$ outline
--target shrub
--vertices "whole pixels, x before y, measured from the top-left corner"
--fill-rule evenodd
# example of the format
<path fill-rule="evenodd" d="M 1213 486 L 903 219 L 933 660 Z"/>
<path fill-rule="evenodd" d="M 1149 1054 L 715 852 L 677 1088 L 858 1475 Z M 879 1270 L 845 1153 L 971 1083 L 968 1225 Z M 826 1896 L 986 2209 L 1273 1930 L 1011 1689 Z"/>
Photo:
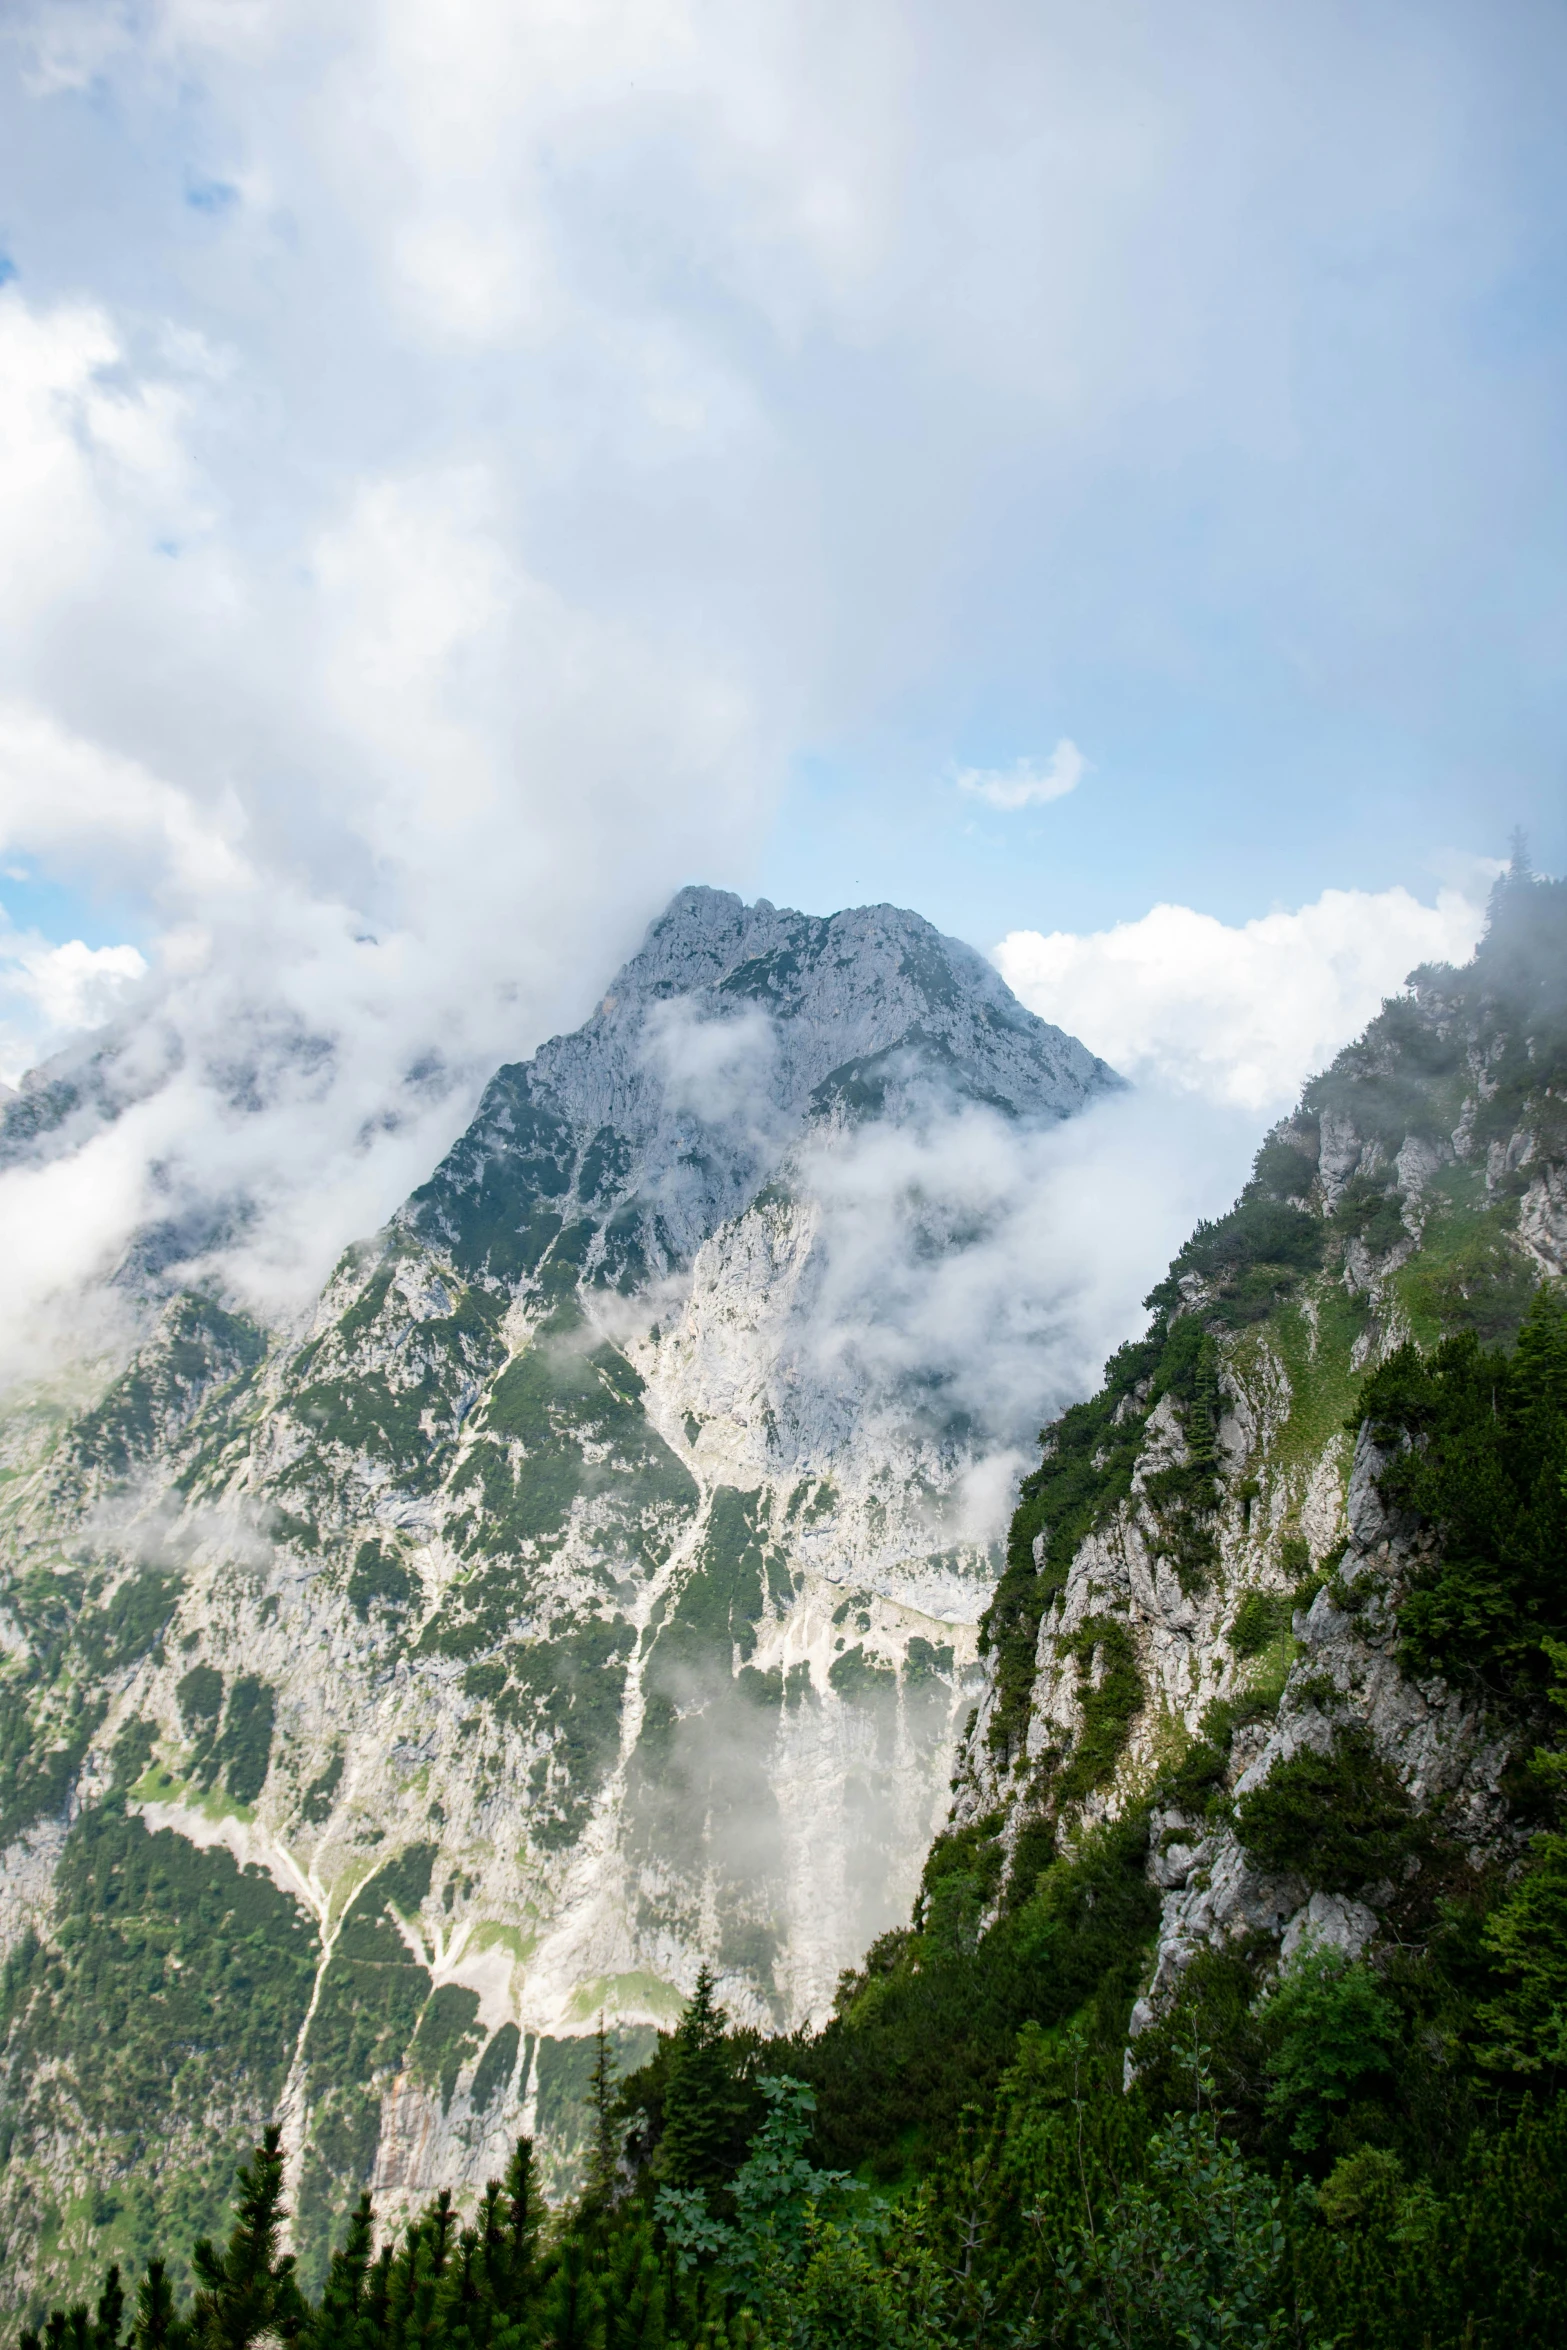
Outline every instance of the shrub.
<path fill-rule="evenodd" d="M 1291 2148 L 1309 2154 L 1323 2145 L 1356 2091 L 1383 2084 L 1395 2069 L 1400 2037 L 1398 2014 L 1368 1966 L 1337 1949 L 1308 1943 L 1289 1963 L 1261 2011 L 1261 2025 L 1269 2046 L 1265 2065 L 1271 2080 L 1265 2107 L 1270 2118 L 1286 2127 Z"/>
<path fill-rule="evenodd" d="M 1340 1730 L 1328 1754 L 1304 1749 L 1274 1767 L 1265 1781 L 1238 1802 L 1235 1819 L 1243 1844 L 1263 1869 L 1304 1877 L 1311 1885 L 1340 1893 L 1357 1891 L 1370 1881 L 1388 1876 L 1412 1849 L 1418 1833 L 1409 1800 L 1363 1729 L 1357 1725 Z"/>
<path fill-rule="evenodd" d="M 1289 1628 L 1293 1607 L 1293 1597 L 1254 1589 L 1244 1595 L 1232 1620 L 1230 1635 L 1231 1644 L 1238 1657 L 1247 1658 L 1258 1656 Z"/>

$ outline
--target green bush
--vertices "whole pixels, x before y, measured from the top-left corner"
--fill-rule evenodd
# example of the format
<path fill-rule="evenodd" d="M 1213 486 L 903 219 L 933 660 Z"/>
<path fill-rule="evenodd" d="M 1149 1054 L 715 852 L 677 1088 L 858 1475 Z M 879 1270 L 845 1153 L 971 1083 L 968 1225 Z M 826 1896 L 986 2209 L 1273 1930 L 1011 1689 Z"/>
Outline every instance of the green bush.
<path fill-rule="evenodd" d="M 1231 1622 L 1230 1641 L 1237 1656 L 1249 1659 L 1259 1655 L 1290 1627 L 1294 1604 L 1291 1596 L 1254 1589 L 1245 1593 Z"/>
<path fill-rule="evenodd" d="M 1265 1780 L 1237 1803 L 1235 1815 L 1240 1838 L 1255 1861 L 1267 1871 L 1301 1876 L 1314 1887 L 1349 1894 L 1393 1873 L 1416 1845 L 1419 1831 L 1408 1798 L 1362 1728 L 1357 1725 L 1340 1729 L 1328 1754 L 1305 1748 L 1274 1766 Z"/>
<path fill-rule="evenodd" d="M 1270 2083 L 1265 2106 L 1270 2118 L 1287 2126 L 1289 2146 L 1298 2152 L 1312 2154 L 1325 2144 L 1357 2091 L 1381 2087 L 1394 2073 L 1399 2051 L 1399 2017 L 1368 1966 L 1336 1949 L 1307 1943 L 1284 1969 L 1260 2013 L 1267 2047 L 1266 2067 Z"/>
<path fill-rule="evenodd" d="M 1560 1567 L 1567 1550 L 1567 1299 L 1559 1282 L 1541 1286 L 1512 1353 L 1484 1350 L 1470 1332 L 1450 1339 L 1428 1359 L 1406 1345 L 1365 1383 L 1360 1411 L 1388 1458 L 1379 1479 L 1385 1499 L 1436 1534 L 1436 1554 L 1414 1577 L 1399 1606 L 1404 1662 L 1414 1673 L 1438 1673 L 1513 1711 L 1538 1721 L 1552 1675 L 1547 1643 L 1567 1637 L 1567 1584 Z"/>

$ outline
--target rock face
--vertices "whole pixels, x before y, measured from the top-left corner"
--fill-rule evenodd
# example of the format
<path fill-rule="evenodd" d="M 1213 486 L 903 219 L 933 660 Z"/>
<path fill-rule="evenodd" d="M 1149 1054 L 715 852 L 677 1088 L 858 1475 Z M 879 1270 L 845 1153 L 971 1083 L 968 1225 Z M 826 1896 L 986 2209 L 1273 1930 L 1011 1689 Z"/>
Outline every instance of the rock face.
<path fill-rule="evenodd" d="M 1400 1668 L 1393 1604 L 1431 1539 L 1390 1512 L 1379 1491 L 1380 1454 L 1352 1415 L 1363 1374 L 1399 1346 L 1470 1329 L 1492 1344 L 1516 1331 L 1539 1279 L 1566 1272 L 1567 888 L 1516 882 L 1500 891 L 1489 936 L 1465 970 L 1425 970 L 1308 1092 L 1298 1113 L 1263 1144 L 1254 1181 L 1231 1216 L 1196 1233 L 1155 1295 L 1151 1336 L 1120 1351 L 1099 1394 L 1046 1430 L 1042 1466 L 1025 1481 L 1002 1582 L 981 1634 L 987 1681 L 961 1752 L 953 1825 L 996 1837 L 1013 1881 L 1056 1843 L 1153 1800 L 1148 1868 L 1163 1897 L 1158 1953 L 1132 2025 L 1134 2040 L 1167 2012 L 1185 1969 L 1205 1949 L 1290 1956 L 1307 1937 L 1358 1953 L 1385 1932 L 1398 1885 L 1329 1886 L 1259 1868 L 1239 1836 L 1233 1808 L 1301 1750 L 1364 1752 L 1473 1856 L 1510 1857 L 1501 1741 L 1470 1701 L 1438 1680 L 1415 1684 Z"/>
<path fill-rule="evenodd" d="M 633 2058 L 677 2011 L 705 1955 L 737 2020 L 789 2025 L 826 2008 L 838 1973 L 908 1905 L 976 1685 L 975 1634 L 1000 1558 L 971 1493 L 998 1440 L 916 1347 L 867 1348 L 854 1248 L 883 1203 L 859 1194 L 846 1220 L 839 1176 L 872 1135 L 907 1136 L 964 1116 L 1026 1126 L 1069 1116 L 1117 1081 L 1084 1048 L 1023 1011 L 984 962 L 912 915 L 879 907 L 819 920 L 697 889 L 677 898 L 583 1029 L 496 1075 L 467 1134 L 381 1235 L 344 1258 L 304 1333 L 260 1331 L 206 1293 L 169 1297 L 135 1359 L 88 1405 L 34 1397 L 5 1426 L 0 1912 L 10 1956 L 1 2213 L 10 2293 L 70 2275 L 92 2227 L 99 2259 L 214 2224 L 239 2142 L 281 2112 L 308 2269 L 363 2183 L 387 2217 L 442 2184 L 481 2184 L 526 2124 L 566 2177 L 599 2015 Z"/>

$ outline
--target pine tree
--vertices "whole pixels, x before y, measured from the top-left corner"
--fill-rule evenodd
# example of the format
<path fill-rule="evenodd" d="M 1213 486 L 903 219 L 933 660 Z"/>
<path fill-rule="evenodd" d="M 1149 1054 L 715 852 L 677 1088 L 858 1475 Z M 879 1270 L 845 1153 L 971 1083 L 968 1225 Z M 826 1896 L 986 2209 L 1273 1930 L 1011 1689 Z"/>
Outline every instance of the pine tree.
<path fill-rule="evenodd" d="M 608 2282 L 606 2350 L 664 2350 L 666 2338 L 666 2298 L 663 2274 L 651 2230 L 645 2222 L 621 2229 L 611 2248 Z"/>
<path fill-rule="evenodd" d="M 553 2350 L 605 2350 L 606 2320 L 603 2291 L 589 2266 L 587 2247 L 579 2236 L 568 2237 L 562 2246 L 558 2264 L 546 2294 L 544 2308 L 544 2337 Z"/>
<path fill-rule="evenodd" d="M 738 2117 L 734 2080 L 725 2041 L 728 2017 L 715 2001 L 713 1975 L 705 1963 L 674 2035 L 664 2110 L 664 2129 L 654 2167 L 661 2182 L 679 2188 L 705 2187 L 720 2183 L 728 2173 Z"/>
<path fill-rule="evenodd" d="M 136 2309 L 130 2339 L 133 2350 L 184 2350 L 190 2338 L 190 2328 L 177 2312 L 173 2290 L 168 2280 L 165 2263 L 160 2259 L 151 2259 L 137 2291 Z"/>
<path fill-rule="evenodd" d="M 433 2278 L 439 2280 L 444 2277 L 449 2260 L 452 2237 L 457 2221 L 451 2191 L 443 2188 L 423 2216 L 423 2229 L 429 2249 L 429 2269 Z"/>
<path fill-rule="evenodd" d="M 537 2245 L 542 2216 L 535 2178 L 532 2142 L 523 2137 L 517 2143 L 504 2183 L 492 2179 L 485 2189 L 473 2233 L 472 2272 L 478 2307 L 470 2322 L 486 2338 L 498 2331 L 508 2344 L 531 2337 L 537 2290 Z"/>
<path fill-rule="evenodd" d="M 311 2341 L 331 2350 L 369 2338 L 364 2324 L 367 2286 L 373 2254 L 374 2216 L 369 2194 L 363 2192 L 351 2216 L 343 2247 L 333 2252 L 319 2310 L 310 2329 Z"/>
<path fill-rule="evenodd" d="M 489 2339 L 493 2307 L 485 2288 L 485 2275 L 476 2230 L 464 2228 L 458 2238 L 455 2253 L 448 2262 L 437 2310 L 438 2337 L 445 2350 L 472 2350 Z"/>
<path fill-rule="evenodd" d="M 591 2133 L 583 2205 L 586 2212 L 606 2212 L 614 2199 L 618 2182 L 620 2139 L 615 2106 L 617 2077 L 602 2010 L 596 2028 L 596 2057 L 588 2095 L 591 2118 Z"/>
<path fill-rule="evenodd" d="M 409 2225 L 389 2269 L 384 2340 L 391 2350 L 415 2350 L 432 2339 L 438 2279 L 434 2269 L 435 2253 L 429 2212 Z"/>
<path fill-rule="evenodd" d="M 206 2238 L 195 2246 L 191 2261 L 200 2285 L 192 2308 L 191 2331 L 204 2350 L 243 2350 L 265 2332 L 289 2343 L 299 2335 L 306 2312 L 294 2279 L 294 2257 L 281 2254 L 283 2165 L 279 2129 L 272 2125 L 239 2174 L 240 2193 L 235 2226 L 221 2255 Z"/>
<path fill-rule="evenodd" d="M 391 2301 L 391 2278 L 394 2256 L 394 2247 L 389 2242 L 383 2246 L 368 2277 L 364 2302 L 364 2324 L 367 2341 L 379 2345 L 388 2338 Z"/>
<path fill-rule="evenodd" d="M 95 2350 L 119 2350 L 125 2303 L 118 2265 L 111 2265 L 106 2274 L 104 2286 L 97 2305 L 92 2339 Z"/>

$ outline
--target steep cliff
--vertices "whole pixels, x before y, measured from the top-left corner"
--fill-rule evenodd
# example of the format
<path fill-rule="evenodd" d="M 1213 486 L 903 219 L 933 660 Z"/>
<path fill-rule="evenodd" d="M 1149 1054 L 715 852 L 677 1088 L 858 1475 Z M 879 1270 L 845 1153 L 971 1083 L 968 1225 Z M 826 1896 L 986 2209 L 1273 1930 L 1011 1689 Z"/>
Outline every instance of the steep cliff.
<path fill-rule="evenodd" d="M 1197 1230 L 1152 1298 L 1149 1334 L 1118 1352 L 1098 1393 L 1049 1427 L 1011 1529 L 1006 1569 L 980 1633 L 986 1685 L 964 1734 L 954 1813 L 926 1881 L 939 1886 L 947 1850 L 997 1909 L 1024 1898 L 1043 1864 L 1098 1822 L 1149 1816 L 1148 1870 L 1162 1901 L 1156 1958 L 1132 2018 L 1131 2066 L 1142 2064 L 1199 1956 L 1243 1968 L 1242 2001 L 1306 1940 L 1354 1954 L 1418 1936 L 1456 1883 L 1513 1867 L 1536 1820 L 1519 1774 L 1550 1707 L 1525 1678 L 1488 1668 L 1485 1623 L 1516 1619 L 1516 1642 L 1539 1669 L 1566 1615 L 1554 1600 L 1529 1617 L 1511 1585 L 1462 1613 L 1432 1598 L 1450 1550 L 1467 1539 L 1414 1476 L 1438 1400 L 1509 1342 L 1567 1263 L 1567 886 L 1515 874 L 1497 888 L 1489 933 L 1470 966 L 1421 970 L 1263 1144 L 1252 1181 L 1229 1216 Z M 1567 1581 L 1558 1521 L 1546 1512 L 1529 1538 L 1552 1552 L 1538 1572 L 1562 1600 Z M 1554 1363 L 1558 1324 L 1536 1307 L 1528 1346 Z"/>
<path fill-rule="evenodd" d="M 1001 1563 L 983 1506 L 1010 1441 L 917 1338 L 878 1346 L 865 1227 L 902 1216 L 918 1277 L 972 1245 L 936 1196 L 855 1186 L 877 1138 L 1034 1130 L 1075 1112 L 1116 1081 L 1085 1049 L 1023 1011 L 981 959 L 893 908 L 813 919 L 698 889 L 679 896 L 583 1029 L 496 1075 L 467 1134 L 376 1240 L 347 1254 L 304 1331 L 262 1331 L 209 1290 L 168 1295 L 136 1356 L 97 1391 L 14 1398 L 3 1429 L 0 1922 L 5 1934 L 5 2289 L 73 2275 L 89 2233 L 131 2260 L 216 2218 L 239 2143 L 281 2112 L 307 2274 L 362 2183 L 389 2217 L 436 2186 L 482 2183 L 525 2122 L 566 2177 L 599 2014 L 631 2057 L 675 2011 L 705 1955 L 739 2016 L 775 2026 L 823 2009 L 839 1971 L 906 1906 L 947 1796 L 954 1737 L 976 1689 L 976 1627 Z M 108 1083 L 13 1104 L 12 1148 L 64 1148 L 71 1119 L 120 1114 Z"/>

